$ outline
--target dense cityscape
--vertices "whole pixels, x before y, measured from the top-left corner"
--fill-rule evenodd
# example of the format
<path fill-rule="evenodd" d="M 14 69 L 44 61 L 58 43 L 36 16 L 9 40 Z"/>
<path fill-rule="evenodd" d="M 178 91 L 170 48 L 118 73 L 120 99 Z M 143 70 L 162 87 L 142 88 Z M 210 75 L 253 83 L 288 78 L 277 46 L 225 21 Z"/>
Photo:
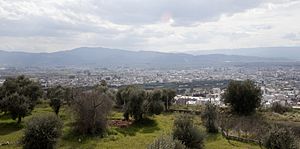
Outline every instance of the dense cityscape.
<path fill-rule="evenodd" d="M 262 66 L 250 65 L 231 66 L 219 67 L 213 66 L 196 69 L 176 70 L 150 69 L 128 68 L 121 67 L 115 68 L 92 68 L 88 69 L 80 68 L 54 68 L 50 69 L 40 68 L 0 68 L 0 85 L 5 81 L 5 77 L 14 76 L 24 74 L 28 76 L 33 80 L 40 82 L 43 87 L 46 88 L 57 86 L 80 87 L 91 87 L 97 85 L 104 79 L 110 87 L 117 88 L 124 86 L 133 84 L 150 86 L 155 87 L 170 87 L 176 89 L 178 92 L 177 100 L 184 100 L 177 103 L 192 104 L 202 104 L 212 99 L 218 104 L 224 104 L 220 101 L 221 94 L 224 90 L 229 80 L 253 80 L 260 86 L 263 93 L 263 106 L 269 106 L 274 102 L 280 102 L 283 104 L 288 104 L 296 107 L 300 105 L 300 66 L 298 65 L 286 64 L 288 65 L 266 65 Z M 173 84 L 173 86 L 169 86 L 167 85 Z"/>

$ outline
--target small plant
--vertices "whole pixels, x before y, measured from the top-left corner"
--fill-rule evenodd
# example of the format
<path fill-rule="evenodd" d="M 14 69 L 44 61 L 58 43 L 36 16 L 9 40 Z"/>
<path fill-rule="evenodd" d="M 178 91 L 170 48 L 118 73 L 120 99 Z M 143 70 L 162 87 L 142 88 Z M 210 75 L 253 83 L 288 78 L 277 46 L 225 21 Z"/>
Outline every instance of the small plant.
<path fill-rule="evenodd" d="M 272 111 L 277 113 L 282 114 L 286 112 L 288 112 L 292 110 L 292 108 L 288 106 L 283 105 L 278 102 L 274 102 L 272 105 L 271 109 Z"/>
<path fill-rule="evenodd" d="M 181 141 L 177 140 L 175 140 L 170 136 L 162 136 L 157 139 L 146 148 L 151 149 L 186 149 L 185 145 L 182 144 Z"/>
<path fill-rule="evenodd" d="M 297 142 L 294 135 L 290 129 L 286 128 L 280 128 L 276 126 L 271 129 L 266 137 L 264 144 L 267 149 L 297 149 Z"/>
<path fill-rule="evenodd" d="M 205 127 L 206 127 L 207 132 L 212 133 L 218 133 L 218 116 L 217 107 L 214 105 L 210 103 L 207 103 L 204 111 L 202 115 L 202 117 L 201 117 Z"/>
<path fill-rule="evenodd" d="M 57 139 L 61 136 L 63 124 L 62 122 L 56 115 L 52 114 L 49 114 L 45 115 L 41 115 L 31 118 L 26 125 L 25 132 L 23 139 L 24 146 L 22 147 L 25 149 L 42 149 L 40 148 L 48 149 L 52 149 L 57 141 Z"/>
<path fill-rule="evenodd" d="M 204 137 L 204 133 L 199 130 L 194 124 L 191 116 L 187 114 L 182 114 L 184 115 L 180 115 L 175 119 L 174 123 L 173 134 L 173 138 L 182 141 L 183 144 L 187 147 L 193 149 L 202 149 L 204 146 L 204 141 L 203 143 Z"/>

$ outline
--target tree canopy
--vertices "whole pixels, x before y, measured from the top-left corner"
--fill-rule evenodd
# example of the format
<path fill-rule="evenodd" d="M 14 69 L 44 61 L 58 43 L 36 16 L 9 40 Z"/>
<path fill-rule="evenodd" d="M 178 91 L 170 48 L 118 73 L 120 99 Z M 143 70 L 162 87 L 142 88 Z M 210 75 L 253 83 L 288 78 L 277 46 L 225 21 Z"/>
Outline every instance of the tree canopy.
<path fill-rule="evenodd" d="M 235 112 L 242 115 L 248 115 L 256 111 L 254 110 L 259 107 L 261 103 L 262 93 L 259 87 L 255 85 L 254 81 L 249 80 L 245 80 L 247 81 L 231 81 L 228 86 L 223 96 L 224 100 L 225 103 L 230 105 L 233 112 Z"/>
<path fill-rule="evenodd" d="M 21 121 L 21 118 L 24 117 L 31 112 L 34 108 L 37 102 L 38 98 L 42 97 L 43 93 L 43 92 L 39 84 L 39 83 L 32 81 L 28 78 L 22 75 L 15 78 L 7 78 L 6 80 L 0 88 L 0 105 L 1 111 L 10 113 L 12 118 L 14 119 L 18 118 L 18 123 L 22 122 Z"/>

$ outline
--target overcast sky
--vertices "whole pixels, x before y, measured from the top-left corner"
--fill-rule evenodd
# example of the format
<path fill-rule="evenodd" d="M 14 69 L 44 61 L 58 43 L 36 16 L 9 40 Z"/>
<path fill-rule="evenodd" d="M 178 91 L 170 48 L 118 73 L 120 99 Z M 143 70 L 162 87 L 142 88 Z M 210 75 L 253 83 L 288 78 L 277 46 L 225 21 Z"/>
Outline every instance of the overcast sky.
<path fill-rule="evenodd" d="M 151 50 L 167 52 L 182 52 L 186 51 L 230 48 L 282 46 L 300 46 L 300 0 L 0 0 L 0 49 L 11 51 L 48 52 L 70 49 L 84 46 L 93 47 L 99 46 L 103 47 L 133 50 Z"/>

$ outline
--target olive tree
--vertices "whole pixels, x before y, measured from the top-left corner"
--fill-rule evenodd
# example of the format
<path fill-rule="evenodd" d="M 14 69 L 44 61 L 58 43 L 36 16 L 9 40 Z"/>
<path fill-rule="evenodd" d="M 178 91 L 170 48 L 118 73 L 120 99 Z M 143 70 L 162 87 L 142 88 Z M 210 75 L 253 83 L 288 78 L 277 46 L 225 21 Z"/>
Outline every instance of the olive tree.
<path fill-rule="evenodd" d="M 79 93 L 75 98 L 73 106 L 73 110 L 75 115 L 75 121 L 74 128 L 75 132 L 79 133 L 80 134 L 98 134 L 102 135 L 105 133 L 107 126 L 107 117 L 112 107 L 112 101 L 109 96 L 105 93 L 98 90 L 94 90 L 92 91 Z"/>
<path fill-rule="evenodd" d="M 291 130 L 287 128 L 281 128 L 277 126 L 274 126 L 269 132 L 265 139 L 264 144 L 267 149 L 298 149 L 299 147 L 297 143 L 296 137 L 295 136 Z"/>
<path fill-rule="evenodd" d="M 259 87 L 255 85 L 256 84 L 252 81 L 248 80 L 244 81 L 231 81 L 228 86 L 223 96 L 224 100 L 225 103 L 230 105 L 232 111 L 238 113 L 236 114 L 245 115 L 249 115 L 253 113 L 260 105 L 262 97 L 262 93 Z"/>
<path fill-rule="evenodd" d="M 128 93 L 124 95 L 125 102 L 127 99 L 127 103 L 124 106 L 124 118 L 128 121 L 130 116 L 134 118 L 135 121 L 139 121 L 143 119 L 143 115 L 145 111 L 143 106 L 146 98 L 146 94 L 144 90 L 137 87 L 131 87 L 129 88 L 128 88 L 126 92 Z"/>
<path fill-rule="evenodd" d="M 218 114 L 217 107 L 211 103 L 207 103 L 203 112 L 203 113 L 201 117 L 205 127 L 206 127 L 207 132 L 212 133 L 218 133 Z"/>
<path fill-rule="evenodd" d="M 180 115 L 174 120 L 173 137 L 175 139 L 182 141 L 183 144 L 187 147 L 193 149 L 200 149 L 204 148 L 204 133 L 199 130 L 195 125 L 193 121 L 192 116 L 187 114 L 182 114 L 184 115 Z"/>
<path fill-rule="evenodd" d="M 34 108 L 37 102 L 38 98 L 40 98 L 43 94 L 43 92 L 40 86 L 37 82 L 32 81 L 24 76 L 19 76 L 15 78 L 7 78 L 1 87 L 0 92 L 1 101 L 0 102 L 1 111 L 7 112 L 11 114 L 12 118 L 14 119 L 18 118 L 18 123 L 22 122 L 21 121 L 21 118 L 24 117 L 30 113 Z"/>
<path fill-rule="evenodd" d="M 50 99 L 50 103 L 49 103 L 51 107 L 52 108 L 56 115 L 58 115 L 61 105 L 62 106 L 64 98 L 65 98 L 65 93 L 64 89 L 60 86 L 55 87 L 51 88 L 50 88 L 47 93 L 48 98 Z"/>
<path fill-rule="evenodd" d="M 148 92 L 147 96 L 147 100 L 145 100 L 144 107 L 145 111 L 147 115 L 151 115 L 155 114 L 157 115 L 161 114 L 164 110 L 164 104 L 162 100 L 163 94 L 164 93 L 160 90 L 157 89 L 149 92 Z"/>
<path fill-rule="evenodd" d="M 169 110 L 169 108 L 172 104 L 174 102 L 174 98 L 176 95 L 176 91 L 172 89 L 162 89 L 162 101 L 164 102 L 165 110 Z"/>

